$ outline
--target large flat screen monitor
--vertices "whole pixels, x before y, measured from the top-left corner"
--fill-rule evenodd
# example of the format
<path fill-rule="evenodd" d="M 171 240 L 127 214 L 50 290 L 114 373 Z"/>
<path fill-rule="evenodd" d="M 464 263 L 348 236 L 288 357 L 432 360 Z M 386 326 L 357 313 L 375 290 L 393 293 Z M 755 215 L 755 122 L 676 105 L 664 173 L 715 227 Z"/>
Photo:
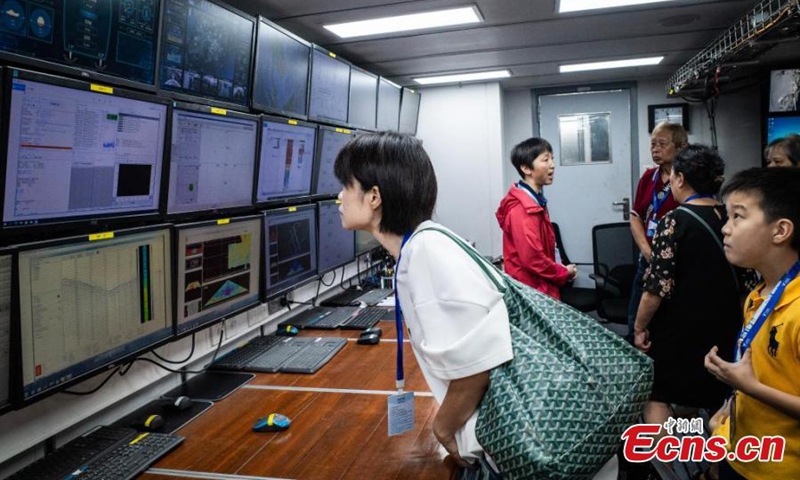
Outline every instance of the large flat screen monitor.
<path fill-rule="evenodd" d="M 89 1 L 67 0 L 5 0 L 0 8 L 0 57 L 13 61 L 103 80 L 121 84 L 155 84 L 157 40 L 161 0 Z"/>
<path fill-rule="evenodd" d="M 207 0 L 165 0 L 166 4 L 162 32 L 162 43 L 160 59 L 160 85 L 162 89 L 189 95 L 204 97 L 228 104 L 248 105 L 250 94 L 250 82 L 255 19 L 230 7 Z"/>
<path fill-rule="evenodd" d="M 384 131 L 397 131 L 399 124 L 401 93 L 401 87 L 394 84 L 383 78 L 380 78 L 378 94 L 377 115 L 377 130 Z"/>
<path fill-rule="evenodd" d="M 378 84 L 378 77 L 370 73 L 352 66 L 351 70 L 348 123 L 352 126 L 375 131 L 377 108 Z"/>
<path fill-rule="evenodd" d="M 261 203 L 290 199 L 310 195 L 317 127 L 313 124 L 299 121 L 263 116 L 262 123 L 256 202 Z"/>
<path fill-rule="evenodd" d="M 770 86 L 769 113 L 780 112 L 795 112 L 800 111 L 800 69 L 786 69 L 782 70 L 773 70 L 770 74 Z"/>
<path fill-rule="evenodd" d="M 281 295 L 309 280 L 316 278 L 318 273 L 317 260 L 317 241 L 315 204 L 266 211 L 264 224 L 265 232 L 265 295 L 268 300 Z"/>
<path fill-rule="evenodd" d="M 355 232 L 342 228 L 339 207 L 341 203 L 338 199 L 319 202 L 317 207 L 318 213 L 318 269 L 320 274 L 327 272 L 353 261 L 355 257 Z"/>
<path fill-rule="evenodd" d="M 349 64 L 341 60 L 332 53 L 315 46 L 312 53 L 312 69 L 310 89 L 309 119 L 340 124 L 345 124 L 348 119 L 348 108 L 350 73 L 351 68 Z"/>
<path fill-rule="evenodd" d="M 168 341 L 173 336 L 171 283 L 171 254 L 170 230 L 166 225 L 116 232 L 112 235 L 83 236 L 19 246 L 17 270 L 18 286 L 16 294 L 19 304 L 18 318 L 20 335 L 22 376 L 22 402 L 28 403 L 131 359 Z"/>
<path fill-rule="evenodd" d="M 800 135 L 800 115 L 791 115 L 789 116 L 769 116 L 767 119 L 767 144 L 779 138 L 782 138 L 792 134 Z"/>
<path fill-rule="evenodd" d="M 307 113 L 311 44 L 261 17 L 258 26 L 258 34 L 253 91 L 253 107 L 268 113 L 275 113 L 303 119 L 307 118 Z"/>
<path fill-rule="evenodd" d="M 317 149 L 317 156 L 314 186 L 314 194 L 322 196 L 338 195 L 342 188 L 341 184 L 334 174 L 334 165 L 336 157 L 345 144 L 354 137 L 354 133 L 350 130 L 336 127 L 320 126 L 319 131 L 319 137 Z"/>
<path fill-rule="evenodd" d="M 401 100 L 399 124 L 399 132 L 416 135 L 421 95 L 413 90 L 403 87 Z"/>
<path fill-rule="evenodd" d="M 0 250 L 0 414 L 4 413 L 9 410 L 11 406 L 11 393 L 10 389 L 11 381 L 11 308 L 12 282 L 12 254 L 7 250 Z"/>
<path fill-rule="evenodd" d="M 5 187 L 2 224 L 6 227 L 18 227 L 39 224 L 153 213 L 158 210 L 165 137 L 168 120 L 168 103 L 151 96 L 93 85 L 89 83 L 10 69 L 10 112 L 8 120 L 7 162 L 5 168 Z"/>
<path fill-rule="evenodd" d="M 253 202 L 252 196 L 255 172 L 257 136 L 259 129 L 258 117 L 223 110 L 221 115 L 218 109 L 177 103 L 173 111 L 167 214 L 171 215 L 206 211 L 221 212 L 251 207 Z"/>
<path fill-rule="evenodd" d="M 259 304 L 260 300 L 260 283 L 262 219 L 261 215 L 206 222 L 180 225 L 176 226 L 177 249 L 176 254 L 176 322 L 178 335 L 182 336 L 242 312 Z"/>
<path fill-rule="evenodd" d="M 355 235 L 356 243 L 356 255 L 362 255 L 373 251 L 381 246 L 377 239 L 370 233 L 361 230 L 357 230 Z"/>

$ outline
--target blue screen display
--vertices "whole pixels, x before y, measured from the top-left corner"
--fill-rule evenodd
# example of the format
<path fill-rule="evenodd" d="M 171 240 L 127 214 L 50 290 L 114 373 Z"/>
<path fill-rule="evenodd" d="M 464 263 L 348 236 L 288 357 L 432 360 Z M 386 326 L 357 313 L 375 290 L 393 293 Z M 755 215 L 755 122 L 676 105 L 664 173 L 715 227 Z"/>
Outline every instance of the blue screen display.
<path fill-rule="evenodd" d="M 791 134 L 800 134 L 800 116 L 788 116 L 784 117 L 769 117 L 767 121 L 767 143 L 769 143 L 776 139 L 785 137 Z"/>

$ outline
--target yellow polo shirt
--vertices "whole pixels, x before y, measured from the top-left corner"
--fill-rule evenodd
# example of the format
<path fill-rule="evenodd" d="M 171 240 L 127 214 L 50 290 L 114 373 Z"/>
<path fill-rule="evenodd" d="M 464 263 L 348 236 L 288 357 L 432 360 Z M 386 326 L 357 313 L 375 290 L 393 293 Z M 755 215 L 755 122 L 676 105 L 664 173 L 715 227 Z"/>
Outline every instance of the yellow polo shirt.
<path fill-rule="evenodd" d="M 767 318 L 751 344 L 751 357 L 756 378 L 762 383 L 800 398 L 800 274 L 787 287 L 771 315 Z M 781 435 L 786 439 L 786 445 L 783 462 L 730 462 L 733 469 L 750 480 L 800 479 L 800 422 L 745 394 L 737 392 L 735 404 L 734 438 L 729 438 L 730 428 L 729 420 L 725 421 L 715 433 L 727 437 L 730 445 L 735 446 L 738 440 L 747 435 L 758 437 Z M 749 321 L 765 299 L 759 295 L 763 284 L 750 293 L 745 304 L 745 322 Z"/>

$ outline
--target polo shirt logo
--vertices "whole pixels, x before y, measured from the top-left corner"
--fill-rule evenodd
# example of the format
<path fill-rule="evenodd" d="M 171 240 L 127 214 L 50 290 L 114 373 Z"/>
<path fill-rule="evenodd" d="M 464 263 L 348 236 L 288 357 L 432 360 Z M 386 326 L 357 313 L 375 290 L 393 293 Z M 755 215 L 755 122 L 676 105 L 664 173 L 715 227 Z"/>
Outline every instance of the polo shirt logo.
<path fill-rule="evenodd" d="M 773 357 L 776 357 L 779 346 L 779 342 L 776 339 L 777 332 L 777 328 L 783 324 L 771 327 L 770 336 L 768 348 L 768 354 Z"/>

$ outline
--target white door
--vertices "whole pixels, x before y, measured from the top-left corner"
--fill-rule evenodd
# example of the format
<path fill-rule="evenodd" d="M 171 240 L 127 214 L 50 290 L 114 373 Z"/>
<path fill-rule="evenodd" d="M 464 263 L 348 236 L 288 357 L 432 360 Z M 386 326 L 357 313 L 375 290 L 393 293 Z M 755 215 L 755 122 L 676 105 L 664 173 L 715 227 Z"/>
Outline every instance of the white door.
<path fill-rule="evenodd" d="M 622 202 L 632 202 L 632 164 L 630 91 L 622 90 L 538 96 L 540 136 L 552 144 L 556 166 L 553 185 L 546 187 L 545 192 L 552 221 L 559 224 L 565 249 L 571 261 L 591 263 L 593 255 L 591 233 L 593 225 L 626 221 L 626 207 Z M 592 287 L 594 283 L 586 276 L 592 271 L 591 267 L 579 267 L 580 273 L 575 286 Z"/>

